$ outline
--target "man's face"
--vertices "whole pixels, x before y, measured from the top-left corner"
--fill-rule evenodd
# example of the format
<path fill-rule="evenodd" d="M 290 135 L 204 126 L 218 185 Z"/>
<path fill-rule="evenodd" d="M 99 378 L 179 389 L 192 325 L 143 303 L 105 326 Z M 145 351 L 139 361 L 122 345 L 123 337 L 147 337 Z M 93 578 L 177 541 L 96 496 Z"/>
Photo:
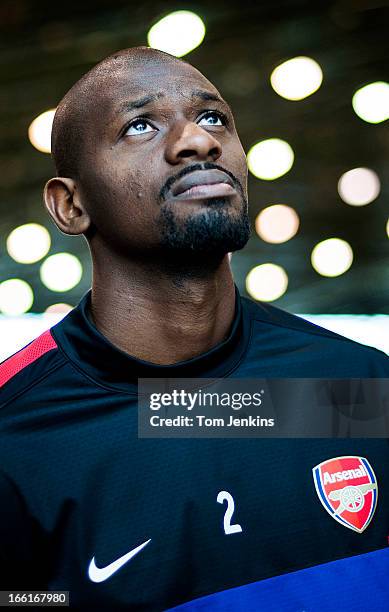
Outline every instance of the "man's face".
<path fill-rule="evenodd" d="M 235 129 L 232 113 L 213 85 L 193 67 L 173 59 L 141 57 L 124 65 L 104 80 L 91 104 L 84 130 L 86 137 L 78 187 L 98 236 L 111 248 L 126 254 L 148 254 L 192 256 L 216 254 L 220 256 L 243 247 L 250 235 L 247 207 L 247 168 L 245 154 Z"/>

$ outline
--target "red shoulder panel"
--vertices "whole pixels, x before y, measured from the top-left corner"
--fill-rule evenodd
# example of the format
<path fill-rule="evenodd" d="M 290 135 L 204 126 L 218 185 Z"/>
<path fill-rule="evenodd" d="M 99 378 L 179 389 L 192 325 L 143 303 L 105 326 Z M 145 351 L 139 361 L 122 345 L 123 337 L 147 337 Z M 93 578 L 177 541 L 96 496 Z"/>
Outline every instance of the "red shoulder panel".
<path fill-rule="evenodd" d="M 20 371 L 50 350 L 57 348 L 56 342 L 51 334 L 50 330 L 47 330 L 33 341 L 26 347 L 7 359 L 7 360 L 0 365 L 0 388 L 9 380 Z"/>

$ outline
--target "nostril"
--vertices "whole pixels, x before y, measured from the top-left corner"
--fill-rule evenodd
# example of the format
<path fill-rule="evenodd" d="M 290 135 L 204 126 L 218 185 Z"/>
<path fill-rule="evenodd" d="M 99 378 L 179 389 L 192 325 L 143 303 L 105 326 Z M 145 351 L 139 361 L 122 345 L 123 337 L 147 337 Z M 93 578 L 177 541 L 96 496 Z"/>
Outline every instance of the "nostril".
<path fill-rule="evenodd" d="M 197 151 L 188 149 L 183 149 L 185 150 L 180 151 L 179 156 L 183 158 L 193 157 L 198 155 Z"/>
<path fill-rule="evenodd" d="M 181 158 L 198 157 L 199 155 L 199 151 L 194 149 L 182 149 L 179 153 L 179 157 Z M 220 152 L 219 147 L 215 146 L 208 151 L 207 156 L 211 158 L 216 159 L 220 156 Z"/>
<path fill-rule="evenodd" d="M 217 147 L 213 147 L 209 152 L 209 156 L 213 157 L 214 158 L 218 158 L 220 155 L 220 149 Z"/>

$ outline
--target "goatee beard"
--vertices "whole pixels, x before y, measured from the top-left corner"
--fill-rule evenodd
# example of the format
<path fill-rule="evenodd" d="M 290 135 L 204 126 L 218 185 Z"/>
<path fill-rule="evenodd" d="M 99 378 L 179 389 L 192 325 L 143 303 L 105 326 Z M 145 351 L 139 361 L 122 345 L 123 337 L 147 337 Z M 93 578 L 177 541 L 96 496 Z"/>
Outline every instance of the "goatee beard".
<path fill-rule="evenodd" d="M 241 212 L 234 215 L 226 198 L 213 198 L 205 202 L 206 208 L 202 214 L 194 214 L 182 222 L 177 219 L 172 208 L 166 205 L 162 206 L 159 220 L 162 231 L 161 245 L 164 252 L 169 251 L 181 257 L 197 255 L 196 256 L 208 255 L 223 256 L 227 253 L 242 249 L 249 240 L 251 230 L 248 212 L 248 205 L 246 200 L 242 198 Z"/>

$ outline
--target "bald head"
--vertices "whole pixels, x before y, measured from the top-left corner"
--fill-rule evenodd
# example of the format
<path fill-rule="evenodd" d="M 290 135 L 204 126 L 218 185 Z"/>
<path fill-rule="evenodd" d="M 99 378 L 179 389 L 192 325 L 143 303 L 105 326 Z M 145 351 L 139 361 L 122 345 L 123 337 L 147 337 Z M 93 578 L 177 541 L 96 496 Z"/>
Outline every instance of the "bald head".
<path fill-rule="evenodd" d="M 135 77 L 137 71 L 143 71 L 149 66 L 154 65 L 158 66 L 167 62 L 188 63 L 164 52 L 147 47 L 133 47 L 116 52 L 98 63 L 75 83 L 59 103 L 55 114 L 52 131 L 51 142 L 52 154 L 58 176 L 68 177 L 74 179 L 79 178 L 80 174 L 85 142 L 85 136 L 89 123 L 90 112 L 95 111 L 110 84 L 124 72 L 133 71 Z"/>

